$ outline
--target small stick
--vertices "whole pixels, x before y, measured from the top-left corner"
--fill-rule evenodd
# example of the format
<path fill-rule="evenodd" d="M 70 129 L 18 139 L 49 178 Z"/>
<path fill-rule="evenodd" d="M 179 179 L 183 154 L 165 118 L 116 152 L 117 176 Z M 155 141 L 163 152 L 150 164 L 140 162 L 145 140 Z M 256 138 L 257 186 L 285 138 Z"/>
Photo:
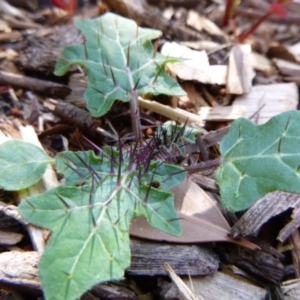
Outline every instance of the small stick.
<path fill-rule="evenodd" d="M 191 113 L 179 108 L 173 108 L 169 106 L 163 105 L 155 101 L 147 100 L 144 99 L 140 97 L 138 98 L 139 106 L 140 106 L 147 109 L 167 117 L 173 120 L 183 123 L 187 122 L 188 125 L 192 123 L 194 123 L 201 128 L 203 126 L 203 122 L 202 118 L 198 115 Z"/>
<path fill-rule="evenodd" d="M 25 88 L 37 92 L 47 93 L 48 96 L 55 96 L 64 97 L 68 95 L 71 91 L 68 86 L 52 82 L 38 79 L 26 76 L 19 75 L 12 73 L 0 71 L 0 84 L 3 85 L 16 86 L 14 87 Z"/>

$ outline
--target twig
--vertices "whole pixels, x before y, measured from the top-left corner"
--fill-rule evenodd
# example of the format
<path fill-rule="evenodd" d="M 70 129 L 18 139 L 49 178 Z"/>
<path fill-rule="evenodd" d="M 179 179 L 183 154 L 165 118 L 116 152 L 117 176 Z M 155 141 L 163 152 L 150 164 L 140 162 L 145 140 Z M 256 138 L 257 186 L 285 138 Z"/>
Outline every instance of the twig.
<path fill-rule="evenodd" d="M 71 91 L 68 86 L 52 82 L 38 79 L 26 76 L 16 75 L 17 74 L 1 71 L 0 72 L 0 85 L 8 85 L 17 87 L 21 88 L 25 88 L 36 92 L 47 93 L 48 96 L 55 96 L 64 97 L 68 95 Z"/>
<path fill-rule="evenodd" d="M 221 157 L 216 159 L 203 162 L 198 163 L 194 165 L 185 167 L 185 171 L 188 172 L 189 175 L 196 173 L 213 168 L 215 168 L 219 166 L 221 164 L 225 162 L 225 159 Z"/>
<path fill-rule="evenodd" d="M 155 101 L 147 100 L 144 99 L 140 97 L 138 99 L 139 103 L 139 107 L 140 106 L 147 109 L 167 117 L 173 120 L 178 121 L 183 123 L 187 122 L 188 125 L 194 122 L 197 126 L 202 127 L 203 123 L 203 122 L 202 118 L 198 115 L 191 113 L 179 108 L 173 108 L 169 106 L 163 105 Z"/>
<path fill-rule="evenodd" d="M 300 25 L 300 19 L 298 15 L 287 15 L 289 16 L 282 18 L 284 17 L 276 16 L 271 16 L 268 20 L 268 22 L 290 25 L 294 24 L 296 25 Z M 258 19 L 262 17 L 265 13 L 266 12 L 257 11 L 251 10 L 253 9 L 248 9 L 240 7 L 236 7 L 235 11 L 236 15 L 238 15 L 249 18 Z"/>

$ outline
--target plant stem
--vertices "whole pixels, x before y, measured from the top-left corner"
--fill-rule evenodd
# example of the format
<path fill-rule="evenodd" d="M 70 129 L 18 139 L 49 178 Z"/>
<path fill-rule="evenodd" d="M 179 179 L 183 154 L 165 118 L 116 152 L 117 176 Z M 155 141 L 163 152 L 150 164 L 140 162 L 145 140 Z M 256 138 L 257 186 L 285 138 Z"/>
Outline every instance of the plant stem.
<path fill-rule="evenodd" d="M 137 143 L 142 143 L 142 134 L 141 123 L 139 107 L 138 102 L 138 95 L 134 84 L 132 75 L 129 66 L 126 67 L 126 72 L 128 75 L 129 80 L 131 97 L 130 106 L 131 115 L 132 127 L 133 133 L 135 137 Z"/>
<path fill-rule="evenodd" d="M 232 12 L 234 5 L 234 1 L 232 0 L 227 0 L 226 3 L 226 7 L 222 23 L 222 27 L 224 27 L 228 25 L 229 23 L 229 19 L 231 18 Z"/>
<path fill-rule="evenodd" d="M 241 43 L 242 42 L 251 34 L 257 29 L 259 25 L 263 22 L 269 17 L 273 14 L 272 11 L 268 11 L 268 12 L 259 19 L 258 19 L 256 23 L 245 32 L 238 37 L 238 41 Z"/>

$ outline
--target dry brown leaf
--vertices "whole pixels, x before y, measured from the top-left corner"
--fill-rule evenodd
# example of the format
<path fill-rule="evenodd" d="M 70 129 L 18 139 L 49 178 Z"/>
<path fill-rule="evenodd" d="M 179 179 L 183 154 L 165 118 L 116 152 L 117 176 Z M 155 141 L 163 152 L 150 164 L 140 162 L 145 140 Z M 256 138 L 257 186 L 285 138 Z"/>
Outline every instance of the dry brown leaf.
<path fill-rule="evenodd" d="M 140 217 L 132 221 L 130 229 L 130 234 L 137 237 L 160 241 L 164 241 L 180 243 L 191 243 L 210 242 L 223 241 L 230 242 L 253 249 L 258 249 L 259 247 L 245 240 L 236 240 L 228 236 L 228 234 L 230 227 L 215 203 L 200 187 L 190 180 L 185 180 L 182 184 L 171 190 L 175 196 L 175 204 L 181 223 L 183 232 L 181 236 L 175 236 L 167 234 L 154 228 L 149 225 L 145 217 Z"/>
<path fill-rule="evenodd" d="M 300 195 L 279 191 L 275 191 L 277 192 L 270 193 L 266 195 L 256 202 L 240 219 L 233 227 L 230 232 L 231 235 L 236 238 L 236 237 L 245 236 L 257 233 L 263 224 L 267 222 L 271 218 L 279 214 L 292 208 L 293 210 L 292 216 L 292 220 L 279 232 L 277 239 L 282 242 L 284 242 L 300 225 Z"/>
<path fill-rule="evenodd" d="M 272 43 L 268 50 L 267 55 L 270 58 L 277 58 L 293 62 L 295 62 L 299 61 L 299 56 L 298 58 L 299 52 L 299 46 L 296 45 L 288 47 L 282 44 L 276 43 Z"/>

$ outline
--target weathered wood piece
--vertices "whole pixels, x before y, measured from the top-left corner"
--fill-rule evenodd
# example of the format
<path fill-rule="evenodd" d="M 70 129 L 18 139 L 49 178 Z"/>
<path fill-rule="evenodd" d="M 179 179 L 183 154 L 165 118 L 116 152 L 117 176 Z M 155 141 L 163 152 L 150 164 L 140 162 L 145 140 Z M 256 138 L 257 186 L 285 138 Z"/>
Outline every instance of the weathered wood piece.
<path fill-rule="evenodd" d="M 163 45 L 160 52 L 164 55 L 168 57 L 174 57 L 179 59 L 183 59 L 183 61 L 178 62 L 166 65 L 169 72 L 173 77 L 177 77 L 184 81 L 196 81 L 205 84 L 217 84 L 222 85 L 226 84 L 227 78 L 227 69 L 228 69 L 226 65 L 210 65 L 208 56 L 206 51 L 191 50 L 191 49 L 185 46 L 179 44 L 175 42 L 168 42 Z"/>
<path fill-rule="evenodd" d="M 134 300 L 138 299 L 135 292 L 131 289 L 128 283 L 120 281 L 116 281 L 118 282 L 110 282 L 108 283 L 95 285 L 91 290 L 91 294 L 94 296 L 100 297 L 98 298 L 94 297 L 85 299 L 101 299 L 122 300 Z M 82 300 L 86 298 L 81 298 Z"/>
<path fill-rule="evenodd" d="M 265 290 L 250 283 L 241 277 L 234 277 L 222 272 L 217 272 L 212 275 L 203 277 L 192 278 L 191 283 L 189 278 L 182 278 L 183 282 L 192 290 L 194 294 L 199 295 L 206 300 L 248 300 L 250 299 L 261 300 L 265 299 L 266 294 Z M 164 295 L 164 299 L 174 299 L 174 297 L 178 296 L 174 286 Z"/>
<path fill-rule="evenodd" d="M 191 291 L 188 287 L 182 280 L 174 271 L 168 263 L 165 263 L 164 269 L 165 269 L 171 279 L 173 283 L 176 287 L 181 300 L 203 300 L 202 296 L 201 299 Z"/>
<path fill-rule="evenodd" d="M 278 69 L 279 69 L 280 73 L 286 76 L 297 77 L 299 77 L 300 75 L 300 65 L 297 63 L 296 63 L 281 59 L 278 59 L 274 58 L 273 61 Z"/>
<path fill-rule="evenodd" d="M 135 239 L 131 239 L 131 246 L 132 260 L 130 268 L 126 270 L 129 274 L 140 275 L 165 275 L 167 274 L 164 268 L 164 263 L 169 263 L 177 275 L 186 275 L 190 274 L 190 276 L 211 274 L 217 270 L 219 265 L 219 260 L 217 255 L 210 249 L 203 246 L 189 245 L 167 244 Z"/>
<path fill-rule="evenodd" d="M 251 58 L 251 47 L 248 43 L 243 45 L 237 45 L 233 46 L 230 52 L 229 57 L 229 61 L 227 77 L 226 90 L 227 94 L 234 94 L 239 95 L 247 93 L 251 91 L 253 77 L 254 77 L 254 72 L 252 67 Z"/>
<path fill-rule="evenodd" d="M 34 251 L 23 252 L 17 251 L 12 251 L 10 252 L 5 252 L 0 254 L 0 286 L 7 289 L 13 289 L 16 291 L 28 293 L 30 294 L 41 295 L 41 291 L 40 282 L 38 278 L 38 271 L 37 267 L 40 255 Z"/>
<path fill-rule="evenodd" d="M 242 105 L 238 106 L 239 105 L 235 106 L 226 106 L 206 107 L 201 107 L 198 113 L 203 120 L 204 121 L 230 121 L 243 117 L 245 117 L 246 111 L 245 113 L 245 109 Z"/>
<path fill-rule="evenodd" d="M 41 283 L 38 277 L 38 263 L 41 255 L 35 251 L 29 251 L 25 252 L 17 251 L 12 251 L 10 252 L 5 252 L 0 254 L 0 287 L 6 289 L 12 289 L 21 293 L 23 293 L 41 296 L 42 294 L 42 290 Z M 134 292 L 133 292 L 123 284 L 123 286 L 117 282 L 96 285 L 91 289 L 92 293 L 103 298 L 100 299 L 120 299 L 133 300 L 137 298 Z"/>
<path fill-rule="evenodd" d="M 279 241 L 284 242 L 300 225 L 300 197 L 298 194 L 294 194 L 280 191 L 275 191 L 267 194 L 256 202 L 239 220 L 233 227 L 229 233 L 234 237 L 245 236 L 258 233 L 258 232 L 262 225 L 268 221 L 271 218 L 289 209 L 293 209 L 292 219 L 280 232 L 277 238 Z"/>
<path fill-rule="evenodd" d="M 300 299 L 300 280 L 299 278 L 297 279 L 289 280 L 282 283 L 281 288 L 284 296 L 284 300 L 295 300 Z"/>
<path fill-rule="evenodd" d="M 147 100 L 139 96 L 139 106 L 167 117 L 173 120 L 178 121 L 183 123 L 187 122 L 188 125 L 192 123 L 196 124 L 197 126 L 202 127 L 204 121 L 229 121 L 245 116 L 245 112 L 244 107 L 240 106 L 230 107 L 232 106 L 224 107 L 201 107 L 197 114 L 194 114 L 182 109 L 178 108 L 173 108 L 169 106 L 161 104 L 155 101 Z"/>
<path fill-rule="evenodd" d="M 195 246 L 177 245 L 171 245 L 160 243 L 156 243 L 135 239 L 131 241 L 132 262 L 131 267 L 126 271 L 130 274 L 139 275 L 167 275 L 163 268 L 165 262 L 168 262 L 178 274 L 202 275 L 207 274 L 211 274 L 217 270 L 219 265 L 218 255 L 208 248 Z M 13 288 L 19 291 L 24 291 L 33 294 L 41 294 L 41 285 L 38 276 L 38 271 L 37 266 L 41 255 L 35 251 L 22 252 L 16 251 L 0 253 L 0 287 Z M 100 284 L 95 286 L 92 291 L 99 295 L 104 295 L 105 293 L 112 294 L 121 293 L 121 290 L 117 288 L 117 283 L 113 288 L 109 288 L 109 286 Z M 132 297 L 134 295 L 129 293 L 128 296 Z"/>
<path fill-rule="evenodd" d="M 297 279 L 298 278 L 300 277 L 300 235 L 299 230 L 295 230 L 291 235 L 289 239 L 290 244 L 291 242 L 292 247 L 291 252 L 293 261 L 293 265 Z"/>
<path fill-rule="evenodd" d="M 21 241 L 23 237 L 23 235 L 18 233 L 2 231 L 0 231 L 0 245 L 14 245 Z"/>
<path fill-rule="evenodd" d="M 247 94 L 237 97 L 231 106 L 244 106 L 246 113 L 245 117 L 250 118 L 257 124 L 262 124 L 268 121 L 272 117 L 281 113 L 285 111 L 296 109 L 298 104 L 298 86 L 294 83 L 278 83 L 280 84 L 261 85 L 253 86 L 251 92 Z"/>
<path fill-rule="evenodd" d="M 254 239 L 253 242 L 260 246 L 261 250 L 253 251 L 233 245 L 223 245 L 219 244 L 217 248 L 221 261 L 230 264 L 234 265 L 251 275 L 259 279 L 264 283 L 279 284 L 283 278 L 284 272 L 284 268 L 282 262 L 280 261 L 284 259 L 284 255 L 280 253 L 269 244 L 258 239 Z"/>

